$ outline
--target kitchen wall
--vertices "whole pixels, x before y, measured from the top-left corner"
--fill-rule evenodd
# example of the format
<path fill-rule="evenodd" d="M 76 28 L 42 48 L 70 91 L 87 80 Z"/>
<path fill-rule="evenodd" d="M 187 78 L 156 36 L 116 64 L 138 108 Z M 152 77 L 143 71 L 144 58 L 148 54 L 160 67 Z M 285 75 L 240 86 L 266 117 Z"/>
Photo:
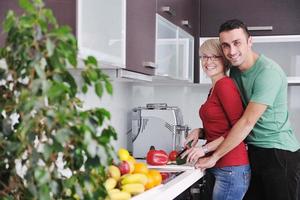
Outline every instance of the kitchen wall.
<path fill-rule="evenodd" d="M 131 123 L 130 119 L 131 109 L 138 106 L 144 106 L 148 103 L 166 103 L 171 106 L 178 106 L 182 110 L 184 118 L 184 122 L 192 128 L 201 127 L 201 122 L 198 115 L 198 110 L 200 106 L 205 100 L 209 89 L 209 85 L 182 85 L 178 84 L 174 85 L 162 85 L 140 82 L 132 82 L 117 80 L 113 80 L 114 92 L 112 96 L 105 95 L 101 100 L 91 92 L 85 95 L 79 95 L 85 102 L 85 108 L 90 108 L 95 106 L 107 108 L 111 113 L 112 117 L 111 123 L 115 128 L 118 133 L 118 141 L 113 142 L 115 148 L 123 147 L 127 147 L 127 135 L 131 128 Z M 300 117 L 300 92 L 300 86 L 289 86 L 289 100 L 288 98 L 289 103 L 290 117 L 296 134 L 300 142 L 300 125 L 299 121 Z"/>

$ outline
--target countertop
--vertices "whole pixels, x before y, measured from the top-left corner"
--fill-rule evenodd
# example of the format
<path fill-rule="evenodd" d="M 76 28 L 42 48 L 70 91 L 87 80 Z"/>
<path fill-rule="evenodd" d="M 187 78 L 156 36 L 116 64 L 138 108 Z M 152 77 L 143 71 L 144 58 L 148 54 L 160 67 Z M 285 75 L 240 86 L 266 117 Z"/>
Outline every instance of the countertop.
<path fill-rule="evenodd" d="M 132 200 L 172 200 L 184 191 L 201 178 L 204 174 L 200 169 L 189 169 L 184 172 L 165 184 L 162 184 L 151 189 L 143 193 L 133 197 Z"/>

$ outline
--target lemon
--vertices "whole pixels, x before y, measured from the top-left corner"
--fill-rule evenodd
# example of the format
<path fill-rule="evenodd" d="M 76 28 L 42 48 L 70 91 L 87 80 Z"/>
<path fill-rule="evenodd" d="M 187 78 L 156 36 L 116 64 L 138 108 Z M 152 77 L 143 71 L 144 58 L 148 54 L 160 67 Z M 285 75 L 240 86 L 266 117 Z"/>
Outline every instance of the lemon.
<path fill-rule="evenodd" d="M 129 150 L 123 149 L 125 148 L 120 148 L 118 152 L 119 159 L 122 161 L 127 161 L 129 159 L 130 155 L 128 151 Z"/>

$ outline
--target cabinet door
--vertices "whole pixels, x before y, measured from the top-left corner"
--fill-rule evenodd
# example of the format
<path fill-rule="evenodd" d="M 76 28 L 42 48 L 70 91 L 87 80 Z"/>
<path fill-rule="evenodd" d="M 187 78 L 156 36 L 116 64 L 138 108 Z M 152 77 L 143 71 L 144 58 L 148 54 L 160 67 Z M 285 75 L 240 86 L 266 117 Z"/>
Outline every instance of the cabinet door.
<path fill-rule="evenodd" d="M 88 55 L 92 55 L 96 57 L 102 64 L 107 64 L 119 67 L 125 67 L 125 8 L 125 0 L 78 0 L 78 43 L 80 55 L 81 57 L 85 57 Z"/>
<path fill-rule="evenodd" d="M 198 0 L 177 0 L 177 5 L 178 3 L 177 10 L 176 24 L 187 32 L 191 34 L 191 35 L 195 35 L 196 27 L 197 15 L 197 6 L 196 1 Z"/>
<path fill-rule="evenodd" d="M 179 14 L 178 11 L 179 5 L 178 0 L 157 0 L 157 13 L 161 16 L 173 23 L 176 24 L 177 24 L 178 14 Z"/>
<path fill-rule="evenodd" d="M 48 8 L 52 9 L 53 13 L 57 20 L 60 25 L 66 25 L 70 26 L 74 35 L 76 36 L 76 0 L 45 0 L 45 4 Z"/>
<path fill-rule="evenodd" d="M 254 0 L 250 1 L 246 0 L 228 0 L 224 1 L 214 0 L 200 0 L 200 36 L 205 37 L 218 36 L 219 26 L 227 20 L 236 18 L 245 22 L 247 26 L 254 28 L 255 30 L 251 31 L 251 35 L 299 35 L 300 31 L 300 16 L 299 12 L 300 8 L 300 0 L 290 0 L 286 1 L 278 0 L 263 0 L 265 1 Z"/>
<path fill-rule="evenodd" d="M 69 25 L 72 29 L 72 30 L 75 36 L 76 34 L 76 0 L 46 0 L 44 5 L 48 8 L 52 9 L 53 13 L 57 20 L 60 25 Z M 14 10 L 18 15 L 22 13 L 22 9 L 20 8 L 17 0 L 0 0 L 0 33 L 2 33 L 2 23 L 6 15 L 8 10 Z M 5 36 L 4 34 L 0 34 L 0 47 L 4 42 Z"/>
<path fill-rule="evenodd" d="M 299 84 L 300 80 L 300 67 L 299 69 L 300 63 L 300 36 L 293 35 L 291 36 L 280 36 L 258 37 L 253 37 L 253 49 L 257 52 L 262 53 L 268 57 L 272 59 L 279 64 L 287 76 L 289 83 L 295 83 Z"/>
<path fill-rule="evenodd" d="M 164 76 L 169 77 L 176 79 L 179 79 L 178 59 L 178 47 L 177 43 L 178 39 L 178 35 L 177 26 L 171 23 L 167 20 L 159 15 L 157 15 L 157 21 L 156 48 L 156 59 L 157 67 L 156 74 L 160 76 Z"/>
<path fill-rule="evenodd" d="M 179 76 L 181 80 L 187 80 L 187 81 L 192 83 L 193 82 L 194 70 L 194 40 L 193 36 L 189 34 L 180 28 L 178 28 L 178 60 Z"/>
<path fill-rule="evenodd" d="M 2 25 L 3 27 L 3 21 L 5 18 L 8 11 L 9 10 L 14 10 L 17 14 L 21 14 L 22 12 L 19 6 L 18 5 L 18 1 L 14 0 L 0 0 L 0 45 L 1 47 L 4 43 L 5 39 L 5 34 L 3 34 L 3 30 Z"/>
<path fill-rule="evenodd" d="M 156 4 L 155 0 L 128 0 L 126 7 L 126 69 L 132 71 L 142 73 L 150 75 L 154 75 L 155 71 L 155 20 Z"/>

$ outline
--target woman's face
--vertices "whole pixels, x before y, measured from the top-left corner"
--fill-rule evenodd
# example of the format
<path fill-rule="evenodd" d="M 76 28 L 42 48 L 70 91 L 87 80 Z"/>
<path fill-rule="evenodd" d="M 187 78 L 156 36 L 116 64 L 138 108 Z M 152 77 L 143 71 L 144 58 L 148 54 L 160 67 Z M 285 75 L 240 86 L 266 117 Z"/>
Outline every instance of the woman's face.
<path fill-rule="evenodd" d="M 211 78 L 215 77 L 219 75 L 224 75 L 225 73 L 224 69 L 225 70 L 223 58 L 222 56 L 213 54 L 214 53 L 204 53 L 200 56 L 201 58 L 201 63 L 203 71 L 205 72 L 207 76 Z"/>

